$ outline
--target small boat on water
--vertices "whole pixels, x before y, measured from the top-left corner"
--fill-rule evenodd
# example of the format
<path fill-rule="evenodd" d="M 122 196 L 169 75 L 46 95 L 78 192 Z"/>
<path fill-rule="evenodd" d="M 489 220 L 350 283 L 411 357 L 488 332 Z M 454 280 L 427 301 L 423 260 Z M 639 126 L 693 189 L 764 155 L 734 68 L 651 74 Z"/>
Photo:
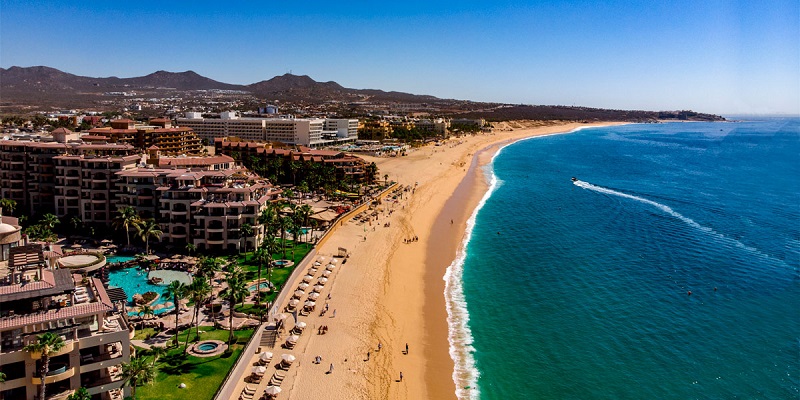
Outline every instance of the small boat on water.
<path fill-rule="evenodd" d="M 576 177 L 572 177 L 571 180 L 572 182 L 576 182 L 578 179 Z"/>

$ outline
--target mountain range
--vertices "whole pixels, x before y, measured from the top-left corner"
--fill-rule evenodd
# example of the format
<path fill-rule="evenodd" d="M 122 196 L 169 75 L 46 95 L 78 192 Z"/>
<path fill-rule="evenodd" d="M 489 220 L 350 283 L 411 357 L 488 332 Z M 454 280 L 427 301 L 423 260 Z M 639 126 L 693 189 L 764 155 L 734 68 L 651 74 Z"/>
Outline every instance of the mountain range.
<path fill-rule="evenodd" d="M 435 97 L 398 92 L 389 92 L 372 89 L 356 89 L 346 88 L 335 82 L 318 82 L 308 76 L 287 74 L 247 85 L 239 85 L 220 82 L 200 75 L 193 71 L 177 72 L 159 71 L 140 77 L 124 78 L 112 77 L 100 78 L 75 75 L 45 66 L 23 67 L 14 66 L 9 68 L 0 68 L 0 101 L 3 105 L 24 104 L 39 105 L 80 106 L 105 93 L 114 92 L 135 92 L 142 95 L 175 91 L 183 92 L 197 90 L 231 90 L 245 92 L 260 98 L 285 101 L 303 101 L 311 103 L 320 103 L 332 100 L 347 101 L 391 101 L 419 103 L 439 100 Z"/>

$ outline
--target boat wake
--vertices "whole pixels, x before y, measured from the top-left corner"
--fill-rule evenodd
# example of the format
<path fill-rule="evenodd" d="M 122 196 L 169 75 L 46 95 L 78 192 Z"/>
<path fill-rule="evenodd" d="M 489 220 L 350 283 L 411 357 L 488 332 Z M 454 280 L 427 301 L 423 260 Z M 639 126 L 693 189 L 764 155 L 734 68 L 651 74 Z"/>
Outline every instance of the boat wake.
<path fill-rule="evenodd" d="M 691 227 L 701 231 L 719 240 L 757 255 L 785 265 L 784 262 L 760 251 L 759 249 L 749 246 L 737 240 L 716 231 L 712 228 L 704 226 L 689 218 L 679 213 L 668 206 L 649 199 L 621 192 L 592 184 L 572 177 L 574 185 L 582 188 L 604 194 L 625 198 L 643 203 L 652 206 L 665 213 L 685 223 Z"/>

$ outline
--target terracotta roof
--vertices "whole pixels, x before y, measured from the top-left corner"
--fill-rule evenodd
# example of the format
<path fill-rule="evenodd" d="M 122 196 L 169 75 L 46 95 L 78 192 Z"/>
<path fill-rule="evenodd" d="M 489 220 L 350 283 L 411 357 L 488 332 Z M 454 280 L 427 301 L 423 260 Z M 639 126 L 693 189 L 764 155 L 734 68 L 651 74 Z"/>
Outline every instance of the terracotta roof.
<path fill-rule="evenodd" d="M 45 270 L 42 273 L 42 279 L 38 281 L 16 284 L 0 286 L 0 302 L 19 300 L 63 293 L 73 290 L 75 286 L 69 270 L 57 270 L 53 271 Z"/>
<path fill-rule="evenodd" d="M 63 127 L 61 127 L 56 129 L 51 132 L 53 134 L 59 133 L 70 134 L 74 132 L 64 127 Z"/>
<path fill-rule="evenodd" d="M 199 165 L 205 166 L 223 163 L 231 163 L 235 161 L 232 157 L 224 155 L 217 155 L 219 156 L 201 157 L 163 157 L 159 159 L 159 167 L 176 166 L 184 166 Z"/>
<path fill-rule="evenodd" d="M 158 146 L 154 144 L 147 148 L 147 150 L 158 150 L 159 148 Z"/>
<path fill-rule="evenodd" d="M 26 326 L 39 323 L 68 318 L 80 318 L 110 311 L 113 309 L 107 305 L 100 302 L 91 302 L 93 303 L 81 304 L 68 307 L 63 307 L 59 309 L 52 309 L 45 312 L 0 318 L 0 329 L 5 330 L 20 328 Z"/>

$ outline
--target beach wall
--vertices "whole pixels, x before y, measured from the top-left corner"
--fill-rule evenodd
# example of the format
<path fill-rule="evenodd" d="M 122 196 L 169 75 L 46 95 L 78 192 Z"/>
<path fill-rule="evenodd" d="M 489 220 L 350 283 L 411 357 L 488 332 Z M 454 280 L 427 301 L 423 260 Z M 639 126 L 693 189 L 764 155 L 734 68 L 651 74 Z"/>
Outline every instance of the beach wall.
<path fill-rule="evenodd" d="M 332 225 L 320 238 L 316 245 L 317 248 L 321 247 L 336 231 L 340 227 L 355 216 L 368 208 L 372 202 L 370 201 L 362 204 L 348 212 L 341 215 Z M 395 189 L 399 184 L 395 182 L 376 196 L 375 200 L 381 200 L 386 197 L 386 195 Z"/>
<path fill-rule="evenodd" d="M 213 399 L 218 400 L 226 400 L 239 398 L 234 392 L 237 386 L 237 381 L 231 377 L 239 378 L 247 376 L 247 370 L 250 366 L 249 363 L 259 346 L 264 329 L 268 323 L 266 322 L 257 327 L 247 344 L 240 355 L 234 367 L 228 373 L 220 388 Z"/>

